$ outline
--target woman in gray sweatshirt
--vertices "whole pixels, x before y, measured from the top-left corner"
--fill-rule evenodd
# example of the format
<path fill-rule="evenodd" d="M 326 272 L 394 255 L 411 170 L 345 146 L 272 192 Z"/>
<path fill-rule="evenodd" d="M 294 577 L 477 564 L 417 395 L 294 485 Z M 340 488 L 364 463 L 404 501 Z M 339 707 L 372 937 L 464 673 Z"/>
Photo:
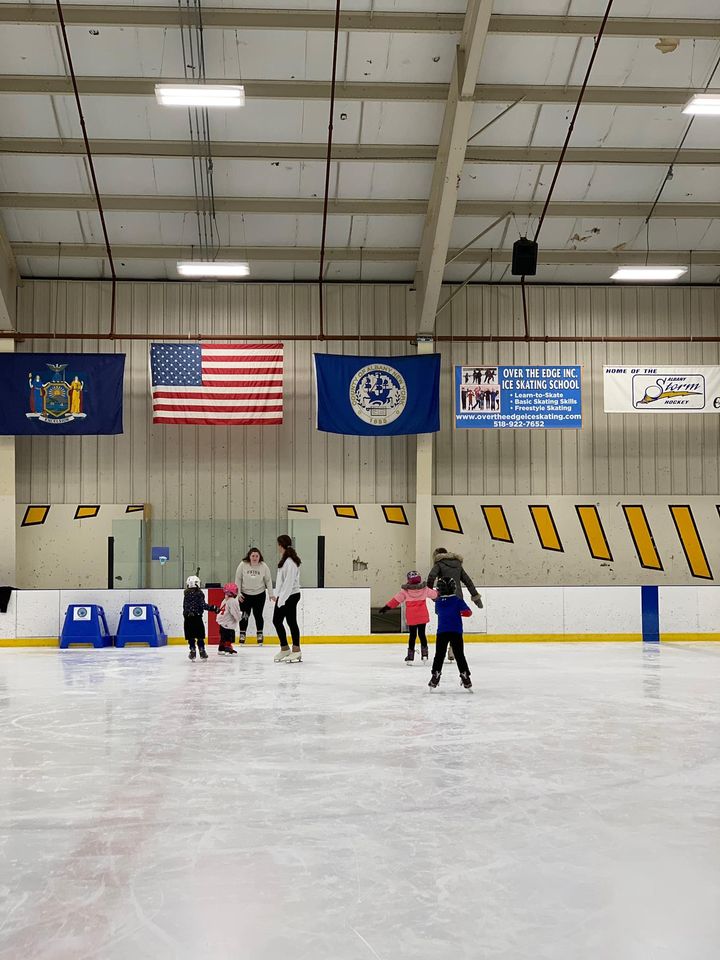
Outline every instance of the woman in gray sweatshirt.
<path fill-rule="evenodd" d="M 270 570 L 258 548 L 250 548 L 246 556 L 238 566 L 235 576 L 235 582 L 238 586 L 240 605 L 242 616 L 239 627 L 239 643 L 244 644 L 251 613 L 255 617 L 257 635 L 257 642 L 260 646 L 263 642 L 264 617 L 263 613 L 267 595 L 272 599 L 273 595 L 272 579 Z"/>

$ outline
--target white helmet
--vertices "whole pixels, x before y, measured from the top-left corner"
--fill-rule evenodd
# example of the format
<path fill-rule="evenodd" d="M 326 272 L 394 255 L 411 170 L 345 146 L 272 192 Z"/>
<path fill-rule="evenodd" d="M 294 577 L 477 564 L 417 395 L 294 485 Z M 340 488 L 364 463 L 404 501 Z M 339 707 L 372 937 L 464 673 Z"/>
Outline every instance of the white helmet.
<path fill-rule="evenodd" d="M 200 588 L 201 584 L 199 577 L 192 575 L 187 578 L 186 583 L 186 588 L 189 589 L 196 588 Z"/>

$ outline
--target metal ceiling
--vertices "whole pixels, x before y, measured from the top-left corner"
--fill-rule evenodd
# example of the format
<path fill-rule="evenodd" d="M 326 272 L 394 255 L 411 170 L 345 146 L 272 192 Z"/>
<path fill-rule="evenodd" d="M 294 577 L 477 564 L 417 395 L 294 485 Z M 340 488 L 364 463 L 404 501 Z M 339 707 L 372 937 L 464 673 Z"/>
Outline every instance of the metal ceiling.
<path fill-rule="evenodd" d="M 679 5 L 669 0 L 626 0 L 608 26 L 541 241 L 540 282 L 603 282 L 615 263 L 669 260 L 692 266 L 692 281 L 715 282 L 719 275 L 720 119 L 695 122 L 647 233 L 642 224 L 688 124 L 680 109 L 692 93 L 703 88 L 720 52 L 720 22 L 716 0 L 682 4 L 682 19 L 672 17 Z M 413 281 L 432 217 L 431 188 L 458 42 L 465 22 L 466 0 L 343 0 L 326 279 Z M 320 236 L 334 1 L 312 0 L 313 9 L 287 9 L 290 0 L 254 0 L 246 6 L 203 7 L 206 78 L 244 83 L 248 100 L 240 112 L 210 115 L 216 218 L 222 257 L 250 258 L 253 278 L 306 281 L 316 273 Z M 150 5 L 68 3 L 63 9 L 119 277 L 174 278 L 174 261 L 198 245 L 192 161 L 199 155 L 189 136 L 187 114 L 158 106 L 152 93 L 155 81 L 184 78 L 178 4 L 162 2 Z M 509 217 L 444 271 L 445 280 L 460 281 L 485 260 L 475 280 L 507 280 L 511 242 L 536 224 L 605 4 L 602 0 L 494 0 L 476 82 L 470 84 L 472 134 L 520 97 L 524 100 L 467 146 L 447 241 L 453 254 L 505 212 Z M 54 4 L 0 2 L 0 218 L 23 276 L 108 276 Z M 670 38 L 671 52 L 661 52 L 659 38 Z"/>

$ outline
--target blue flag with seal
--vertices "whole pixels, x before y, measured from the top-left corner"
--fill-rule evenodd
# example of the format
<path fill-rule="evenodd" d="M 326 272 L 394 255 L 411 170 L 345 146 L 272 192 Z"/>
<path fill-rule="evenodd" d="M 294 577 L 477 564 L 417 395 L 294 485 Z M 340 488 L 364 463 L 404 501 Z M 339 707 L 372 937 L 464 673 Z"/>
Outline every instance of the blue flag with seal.
<path fill-rule="evenodd" d="M 0 377 L 4 386 L 0 403 L 0 435 L 90 435 L 122 433 L 123 384 L 125 355 L 57 353 L 0 353 Z"/>
<path fill-rule="evenodd" d="M 314 354 L 317 391 L 317 428 L 322 431 L 348 435 L 389 436 L 437 432 L 440 428 L 439 405 L 440 354 L 432 354 L 403 357 L 378 357 Z"/>

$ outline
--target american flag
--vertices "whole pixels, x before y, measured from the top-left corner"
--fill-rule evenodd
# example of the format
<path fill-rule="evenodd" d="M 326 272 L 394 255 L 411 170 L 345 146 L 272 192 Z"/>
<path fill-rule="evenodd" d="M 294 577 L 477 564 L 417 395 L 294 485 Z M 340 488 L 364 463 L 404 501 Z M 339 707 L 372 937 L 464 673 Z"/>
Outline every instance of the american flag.
<path fill-rule="evenodd" d="M 281 343 L 245 344 L 182 344 L 156 343 L 151 345 L 151 358 L 153 422 L 171 424 L 240 425 L 270 425 L 283 423 L 283 347 Z"/>

